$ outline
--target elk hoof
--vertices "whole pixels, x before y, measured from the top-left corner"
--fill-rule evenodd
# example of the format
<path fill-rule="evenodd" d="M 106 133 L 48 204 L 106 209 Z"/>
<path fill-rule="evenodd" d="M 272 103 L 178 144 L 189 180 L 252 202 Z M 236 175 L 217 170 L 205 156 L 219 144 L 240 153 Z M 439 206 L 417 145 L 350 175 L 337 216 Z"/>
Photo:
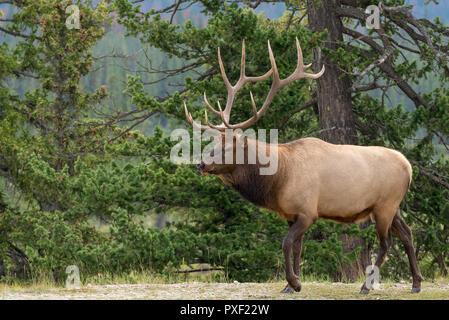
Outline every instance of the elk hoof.
<path fill-rule="evenodd" d="M 293 294 L 294 292 L 294 290 L 287 284 L 285 288 L 280 292 L 282 293 L 289 294 Z"/>
<path fill-rule="evenodd" d="M 412 288 L 411 291 L 411 293 L 418 293 L 422 290 L 419 288 Z"/>
<path fill-rule="evenodd" d="M 360 292 L 360 294 L 367 295 L 369 292 L 369 290 L 365 288 L 362 288 Z"/>
<path fill-rule="evenodd" d="M 298 284 L 298 285 L 295 289 L 296 292 L 300 292 L 301 290 L 301 284 Z"/>

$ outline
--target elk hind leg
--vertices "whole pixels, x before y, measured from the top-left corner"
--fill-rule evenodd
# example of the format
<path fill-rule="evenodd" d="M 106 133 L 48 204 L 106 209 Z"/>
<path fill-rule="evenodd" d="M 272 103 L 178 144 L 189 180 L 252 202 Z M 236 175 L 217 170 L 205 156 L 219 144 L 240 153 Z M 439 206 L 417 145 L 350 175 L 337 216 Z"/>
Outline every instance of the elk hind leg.
<path fill-rule="evenodd" d="M 413 278 L 412 293 L 419 293 L 421 289 L 421 282 L 423 279 L 419 269 L 415 252 L 413 245 L 412 233 L 411 230 L 405 222 L 400 215 L 400 211 L 398 210 L 393 220 L 392 225 L 392 230 L 395 235 L 399 238 L 403 245 L 407 254 L 409 261 L 410 268 Z"/>

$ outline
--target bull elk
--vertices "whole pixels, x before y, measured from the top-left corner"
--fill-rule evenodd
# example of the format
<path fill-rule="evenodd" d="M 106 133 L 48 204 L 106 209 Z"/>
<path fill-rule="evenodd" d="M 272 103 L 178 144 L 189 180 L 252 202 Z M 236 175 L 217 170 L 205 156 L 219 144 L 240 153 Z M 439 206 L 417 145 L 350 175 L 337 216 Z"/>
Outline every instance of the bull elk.
<path fill-rule="evenodd" d="M 274 211 L 288 222 L 289 230 L 282 244 L 282 248 L 285 259 L 285 266 L 287 285 L 281 292 L 290 293 L 301 290 L 299 274 L 299 262 L 304 234 L 317 219 L 326 219 L 342 223 L 357 223 L 370 219 L 375 222 L 377 234 L 380 244 L 377 258 L 375 265 L 380 268 L 392 243 L 391 232 L 401 240 L 407 254 L 413 279 L 412 292 L 416 293 L 420 291 L 422 277 L 419 270 L 414 250 L 411 230 L 400 216 L 399 206 L 409 188 L 412 177 L 412 168 L 407 159 L 400 153 L 394 150 L 377 146 L 335 145 L 316 138 L 304 138 L 283 144 L 266 144 L 267 151 L 277 149 L 278 170 L 272 175 L 261 175 L 258 170 L 261 165 L 258 161 L 254 163 L 216 163 L 206 164 L 203 160 L 196 166 L 202 174 L 215 174 L 225 183 L 233 187 L 246 199 L 257 205 Z M 212 107 L 204 93 L 204 101 L 208 109 L 222 119 L 221 125 L 211 124 L 205 111 L 207 125 L 195 123 L 184 102 L 184 108 L 187 120 L 194 126 L 202 130 L 211 129 L 218 129 L 224 142 L 220 146 L 222 155 L 230 148 L 235 149 L 238 143 L 243 142 L 244 152 L 248 153 L 251 146 L 256 148 L 263 142 L 243 136 L 231 140 L 232 145 L 224 138 L 230 129 L 244 129 L 252 125 L 265 114 L 276 93 L 283 87 L 301 78 L 316 79 L 323 75 L 325 68 L 316 74 L 304 72 L 311 65 L 304 65 L 302 51 L 297 37 L 297 68 L 288 78 L 280 79 L 273 53 L 268 40 L 268 51 L 272 69 L 260 77 L 248 77 L 245 73 L 245 44 L 243 40 L 240 78 L 234 86 L 229 83 L 218 48 L 218 58 L 221 74 L 227 89 L 227 102 L 224 110 L 218 105 L 218 110 Z M 269 92 L 261 108 L 257 110 L 252 93 L 250 93 L 254 115 L 249 119 L 238 124 L 230 124 L 230 115 L 236 93 L 247 83 L 254 83 L 268 79 L 272 75 L 273 80 Z M 369 293 L 369 289 L 364 283 L 360 293 L 365 294 Z M 293 266 L 291 259 L 293 253 Z"/>

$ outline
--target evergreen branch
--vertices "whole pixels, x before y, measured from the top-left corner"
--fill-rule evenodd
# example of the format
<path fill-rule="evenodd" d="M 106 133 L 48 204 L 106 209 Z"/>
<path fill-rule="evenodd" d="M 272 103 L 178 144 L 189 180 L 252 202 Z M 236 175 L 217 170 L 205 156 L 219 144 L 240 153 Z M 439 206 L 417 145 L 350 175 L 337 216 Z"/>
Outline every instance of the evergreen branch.
<path fill-rule="evenodd" d="M 449 183 L 445 182 L 442 177 L 438 174 L 436 174 L 434 170 L 426 168 L 423 166 L 418 162 L 414 160 L 410 160 L 411 163 L 415 165 L 420 169 L 420 173 L 421 173 L 435 183 L 443 187 L 448 190 L 449 190 Z"/>
<path fill-rule="evenodd" d="M 301 111 L 309 108 L 317 104 L 317 99 L 316 97 L 311 99 L 299 107 L 290 112 L 282 121 L 280 125 L 278 127 L 279 130 L 283 130 L 283 129 L 292 116 Z"/>

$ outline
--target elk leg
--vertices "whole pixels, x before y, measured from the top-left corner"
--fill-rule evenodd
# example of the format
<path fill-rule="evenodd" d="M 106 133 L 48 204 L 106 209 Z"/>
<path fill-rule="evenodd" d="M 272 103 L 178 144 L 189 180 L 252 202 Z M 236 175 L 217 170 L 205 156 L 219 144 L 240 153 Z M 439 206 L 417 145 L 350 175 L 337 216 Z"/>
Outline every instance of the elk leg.
<path fill-rule="evenodd" d="M 303 235 L 294 240 L 293 247 L 293 261 L 294 259 L 293 265 L 293 269 L 294 273 L 298 278 L 299 280 L 299 273 L 300 259 L 302 248 Z M 288 221 L 289 228 L 290 227 L 295 223 Z"/>
<path fill-rule="evenodd" d="M 379 233 L 379 229 L 378 232 L 378 236 L 380 245 L 379 247 L 378 256 L 376 260 L 375 265 L 379 270 L 384 261 L 389 248 L 391 245 L 392 241 L 391 234 L 390 230 L 387 231 L 385 236 L 385 233 Z M 362 287 L 360 293 L 363 294 L 368 294 L 370 289 L 367 286 L 366 282 L 365 282 Z M 371 274 L 374 273 L 374 269 Z"/>
<path fill-rule="evenodd" d="M 291 256 L 294 243 L 297 239 L 300 239 L 309 228 L 313 224 L 314 220 L 304 215 L 299 215 L 297 219 L 291 226 L 288 233 L 283 242 L 283 250 L 285 261 L 285 266 L 286 278 L 289 286 L 298 292 L 302 289 L 298 278 L 295 274 L 292 265 Z"/>
<path fill-rule="evenodd" d="M 299 281 L 300 281 L 299 271 L 300 263 L 300 259 L 302 248 L 303 236 L 300 237 L 294 241 L 293 246 L 293 272 Z M 292 293 L 294 292 L 293 288 L 291 288 L 288 283 L 285 288 L 280 292 L 285 293 Z"/>
<path fill-rule="evenodd" d="M 297 277 L 299 280 L 299 274 L 300 260 L 302 248 L 302 244 L 304 235 L 302 235 L 297 239 L 296 239 L 293 245 L 293 269 L 294 273 Z"/>
<path fill-rule="evenodd" d="M 384 262 L 387 255 L 388 250 L 390 247 L 392 242 L 390 229 L 391 221 L 385 216 L 379 216 L 375 218 L 376 222 L 376 226 L 377 236 L 379 239 L 379 249 L 376 261 L 374 265 L 378 268 L 378 271 Z M 364 282 L 360 291 L 361 294 L 368 294 L 369 290 L 366 282 Z M 375 272 L 373 269 L 370 275 L 371 275 Z"/>
<path fill-rule="evenodd" d="M 410 229 L 400 215 L 398 210 L 393 220 L 392 225 L 392 230 L 395 235 L 399 238 L 403 245 L 407 254 L 409 261 L 410 268 L 413 278 L 412 293 L 419 293 L 421 289 L 421 282 L 423 279 L 419 269 L 415 252 L 413 245 L 412 233 Z"/>

